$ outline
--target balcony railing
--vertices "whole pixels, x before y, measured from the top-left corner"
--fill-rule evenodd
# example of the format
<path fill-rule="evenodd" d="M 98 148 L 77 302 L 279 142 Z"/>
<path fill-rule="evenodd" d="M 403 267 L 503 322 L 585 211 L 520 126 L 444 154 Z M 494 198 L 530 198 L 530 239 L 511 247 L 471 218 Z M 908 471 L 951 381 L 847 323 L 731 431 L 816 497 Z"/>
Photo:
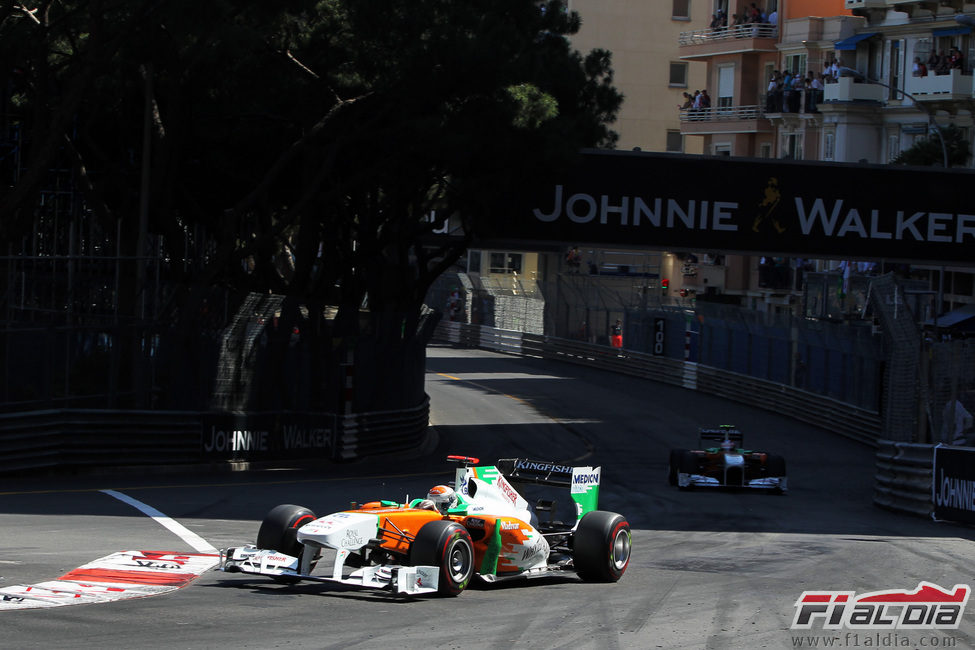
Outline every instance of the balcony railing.
<path fill-rule="evenodd" d="M 778 33 L 776 25 L 761 23 L 753 23 L 728 27 L 714 28 L 685 32 L 681 32 L 679 36 L 679 45 L 700 45 L 724 40 L 750 38 L 776 38 Z"/>
<path fill-rule="evenodd" d="M 841 77 L 834 83 L 826 83 L 824 90 L 824 101 L 829 102 L 840 102 L 863 101 L 883 102 L 886 90 L 883 86 L 876 84 L 855 82 L 854 77 Z"/>
<path fill-rule="evenodd" d="M 930 99 L 940 99 L 947 95 L 972 97 L 973 93 L 973 76 L 969 74 L 963 74 L 961 70 L 951 70 L 947 75 L 935 75 L 930 73 L 924 77 L 908 77 L 904 79 L 904 92 L 917 96 L 919 100 Z"/>
<path fill-rule="evenodd" d="M 696 109 L 680 109 L 680 122 L 705 121 L 720 121 L 753 120 L 764 116 L 764 107 L 759 105 L 741 105 L 743 106 L 715 107 Z"/>

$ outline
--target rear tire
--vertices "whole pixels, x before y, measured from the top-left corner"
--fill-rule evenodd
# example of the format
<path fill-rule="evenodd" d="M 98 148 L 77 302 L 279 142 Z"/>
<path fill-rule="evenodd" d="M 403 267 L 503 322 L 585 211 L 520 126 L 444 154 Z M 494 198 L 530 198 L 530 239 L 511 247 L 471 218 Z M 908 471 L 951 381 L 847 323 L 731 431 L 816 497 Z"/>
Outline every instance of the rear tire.
<path fill-rule="evenodd" d="M 474 573 L 474 550 L 471 538 L 467 530 L 456 522 L 444 520 L 435 520 L 427 523 L 421 527 L 410 549 L 410 564 L 414 566 L 440 566 L 438 589 L 440 595 L 457 596 L 467 587 Z"/>
<path fill-rule="evenodd" d="M 777 455 L 769 455 L 767 459 L 767 463 L 766 467 L 768 477 L 786 477 L 786 463 L 784 457 Z"/>
<path fill-rule="evenodd" d="M 573 559 L 575 567 L 580 577 L 587 581 L 598 582 L 614 582 L 619 580 L 628 566 L 631 548 L 631 535 L 629 522 L 620 514 L 604 511 L 593 511 L 586 514 L 580 521 L 573 540 Z"/>
<path fill-rule="evenodd" d="M 692 451 L 684 451 L 680 453 L 679 464 L 679 472 L 687 474 L 697 474 L 699 467 L 698 458 Z M 689 485 L 679 488 L 683 490 L 689 490 L 692 486 Z"/>
<path fill-rule="evenodd" d="M 786 463 L 784 457 L 777 455 L 769 455 L 767 459 L 766 468 L 766 475 L 770 477 L 786 478 Z M 779 494 L 783 494 L 784 490 L 780 487 L 775 491 Z"/>
<path fill-rule="evenodd" d="M 313 551 L 296 540 L 297 530 L 305 524 L 314 521 L 317 517 L 312 511 L 304 507 L 290 504 L 282 504 L 272 509 L 265 517 L 259 530 L 256 543 L 257 548 L 277 551 L 301 559 L 302 553 Z M 298 578 L 290 576 L 273 576 L 273 580 L 280 583 L 291 584 L 297 582 Z M 314 565 L 320 554 L 319 550 L 315 548 L 311 566 Z"/>
<path fill-rule="evenodd" d="M 678 483 L 677 475 L 679 468 L 681 456 L 685 450 L 675 449 L 670 450 L 669 463 L 668 484 L 675 487 Z"/>

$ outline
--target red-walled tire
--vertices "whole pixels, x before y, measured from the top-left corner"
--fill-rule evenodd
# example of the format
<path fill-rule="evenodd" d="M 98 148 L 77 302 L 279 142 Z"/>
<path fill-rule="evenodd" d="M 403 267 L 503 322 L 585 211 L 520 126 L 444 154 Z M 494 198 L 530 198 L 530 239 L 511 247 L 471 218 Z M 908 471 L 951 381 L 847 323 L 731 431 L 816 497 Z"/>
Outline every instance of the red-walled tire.
<path fill-rule="evenodd" d="M 467 530 L 455 522 L 444 520 L 434 520 L 423 525 L 417 534 L 410 551 L 410 563 L 414 566 L 440 566 L 438 593 L 442 595 L 457 596 L 467 587 L 474 573 L 474 552 L 472 540 Z"/>
<path fill-rule="evenodd" d="M 619 580 L 628 566 L 631 548 L 631 533 L 629 524 L 623 516 L 616 513 L 601 511 L 592 511 L 583 516 L 574 535 L 573 548 L 573 559 L 576 570 L 581 578 L 587 581 L 600 582 L 614 582 Z"/>

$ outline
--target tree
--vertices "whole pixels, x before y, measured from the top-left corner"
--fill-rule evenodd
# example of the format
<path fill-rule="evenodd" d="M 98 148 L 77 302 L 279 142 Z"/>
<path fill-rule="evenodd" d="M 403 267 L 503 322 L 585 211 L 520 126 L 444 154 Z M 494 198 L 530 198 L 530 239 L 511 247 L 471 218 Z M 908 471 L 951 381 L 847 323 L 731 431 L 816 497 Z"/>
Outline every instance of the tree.
<path fill-rule="evenodd" d="M 557 2 L 522 0 L 285 0 L 272 3 L 235 0 L 95 1 L 64 1 L 10 10 L 0 17 L 0 51 L 7 68 L 27 70 L 15 98 L 32 145 L 26 170 L 0 198 L 0 238 L 14 242 L 32 227 L 37 194 L 53 158 L 69 152 L 83 182 L 86 204 L 108 232 L 120 222 L 123 251 L 141 256 L 151 235 L 164 247 L 170 290 L 159 319 L 171 323 L 184 345 L 191 346 L 202 305 L 215 287 L 285 295 L 268 372 L 286 387 L 282 357 L 296 324 L 320 363 L 334 365 L 341 349 L 374 340 L 388 368 L 400 368 L 415 346 L 423 299 L 431 283 L 462 254 L 479 224 L 501 209 L 526 181 L 556 170 L 583 147 L 612 146 L 616 137 L 609 128 L 623 99 L 613 87 L 608 52 L 575 53 L 566 38 L 579 28 L 580 18 Z M 429 236 L 449 214 L 461 218 L 466 239 L 431 248 Z M 128 278 L 123 313 L 136 315 L 143 285 L 138 262 Z M 334 319 L 324 319 L 325 305 L 338 307 Z M 277 402 L 292 405 L 283 388 Z"/>
<path fill-rule="evenodd" d="M 899 154 L 891 163 L 900 165 L 929 166 L 944 166 L 945 152 L 947 152 L 949 166 L 966 166 L 970 153 L 970 146 L 962 131 L 953 124 L 943 128 L 937 126 L 937 132 L 931 133 L 928 137 L 917 140 L 913 145 Z"/>

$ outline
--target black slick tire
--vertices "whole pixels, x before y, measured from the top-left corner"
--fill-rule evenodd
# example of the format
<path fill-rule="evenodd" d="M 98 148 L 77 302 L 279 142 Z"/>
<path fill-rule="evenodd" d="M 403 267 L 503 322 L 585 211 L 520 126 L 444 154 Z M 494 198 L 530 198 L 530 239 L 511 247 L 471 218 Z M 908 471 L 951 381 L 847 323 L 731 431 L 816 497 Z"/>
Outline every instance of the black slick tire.
<path fill-rule="evenodd" d="M 317 518 L 313 512 L 306 507 L 290 504 L 283 504 L 275 507 L 265 516 L 258 533 L 256 544 L 258 548 L 277 551 L 300 559 L 307 547 L 297 541 L 296 535 L 299 528 Z M 294 583 L 299 579 L 289 576 L 277 576 L 272 578 L 277 582 L 286 583 Z M 320 552 L 316 548 L 312 566 Z"/>
<path fill-rule="evenodd" d="M 631 548 L 631 533 L 629 524 L 621 514 L 604 511 L 592 511 L 583 516 L 574 535 L 573 542 L 573 561 L 577 572 L 582 579 L 591 582 L 614 582 L 619 580 L 628 566 Z"/>
<path fill-rule="evenodd" d="M 410 564 L 414 566 L 436 566 L 440 568 L 438 587 L 438 594 L 446 596 L 457 596 L 467 587 L 474 573 L 474 552 L 473 543 L 467 530 L 458 523 L 446 520 L 435 520 L 427 523 L 420 528 L 410 550 Z"/>

